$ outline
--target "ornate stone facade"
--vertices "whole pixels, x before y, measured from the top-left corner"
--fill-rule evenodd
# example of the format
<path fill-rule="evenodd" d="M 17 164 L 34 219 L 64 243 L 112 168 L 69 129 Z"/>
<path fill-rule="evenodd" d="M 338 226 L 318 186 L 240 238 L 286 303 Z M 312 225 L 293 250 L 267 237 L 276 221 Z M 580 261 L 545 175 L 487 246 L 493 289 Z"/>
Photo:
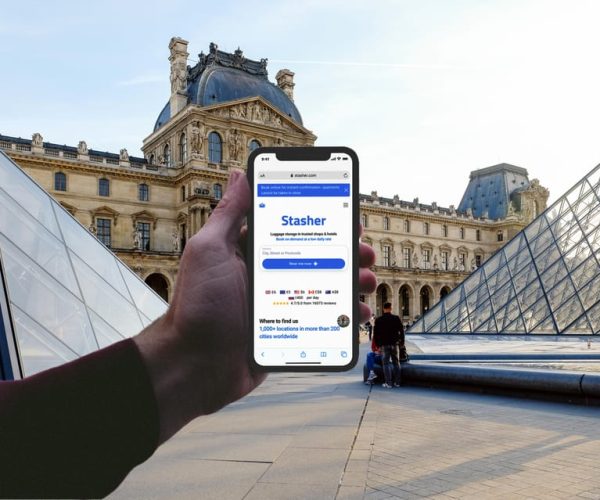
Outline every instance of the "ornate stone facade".
<path fill-rule="evenodd" d="M 485 216 L 474 217 L 474 207 L 468 205 L 469 186 L 463 198 L 465 210 L 459 212 L 453 205 L 448 208 L 439 207 L 435 202 L 428 205 L 420 203 L 418 199 L 409 202 L 401 200 L 396 196 L 392 199 L 379 197 L 375 191 L 370 196 L 362 195 L 360 202 L 362 223 L 365 228 L 363 241 L 372 246 L 376 255 L 375 271 L 378 278 L 378 288 L 375 294 L 363 298 L 377 314 L 381 313 L 382 304 L 387 301 L 393 303 L 393 310 L 401 316 L 405 324 L 411 324 L 458 284 L 546 208 L 549 191 L 542 187 L 537 179 L 528 181 L 526 169 L 518 169 L 524 180 L 512 192 L 507 191 L 494 202 L 509 205 L 507 214 L 495 219 Z M 471 178 L 478 178 L 479 188 L 484 181 L 490 186 L 490 171 L 496 178 L 508 175 L 519 167 L 504 164 L 471 173 Z"/>
<path fill-rule="evenodd" d="M 221 51 L 212 43 L 208 54 L 201 53 L 196 67 L 187 67 L 187 41 L 175 37 L 169 44 L 171 97 L 155 124 L 154 130 L 143 142 L 144 157 L 133 157 L 124 148 L 118 153 L 106 153 L 89 148 L 86 141 L 79 141 L 78 146 L 64 146 L 47 142 L 36 132 L 30 140 L 0 135 L 0 147 L 93 233 L 166 299 L 171 297 L 182 251 L 188 239 L 204 225 L 225 190 L 230 168 L 245 168 L 247 155 L 257 146 L 301 146 L 314 144 L 316 136 L 303 126 L 299 113 L 293 103 L 294 73 L 284 69 L 277 74 L 278 86 L 267 80 L 267 60 L 254 61 L 247 59 L 239 49 L 232 54 Z M 408 324 L 467 276 L 472 268 L 480 264 L 545 208 L 548 192 L 535 180 L 525 182 L 526 170 L 513 167 L 508 172 L 517 172 L 520 180 L 511 196 L 507 214 L 495 219 L 479 214 L 477 206 L 465 206 L 464 210 L 420 204 L 417 198 L 411 202 L 382 198 L 375 193 L 361 196 L 361 216 L 365 230 L 363 240 L 374 247 L 377 259 L 374 269 L 380 282 L 377 293 L 364 299 L 379 313 L 383 301 L 390 300 Z M 238 97 L 246 91 L 259 88 L 259 93 Z M 495 176 L 500 169 L 490 167 Z"/>
<path fill-rule="evenodd" d="M 105 153 L 89 148 L 87 141 L 80 141 L 76 147 L 45 142 L 40 133 L 34 133 L 31 140 L 0 135 L 0 147 L 46 190 L 50 193 L 87 228 L 116 253 L 119 257 L 167 300 L 171 297 L 181 254 L 187 240 L 203 226 L 225 190 L 230 168 L 245 168 L 247 158 L 253 146 L 292 145 L 314 145 L 315 135 L 263 96 L 252 96 L 205 105 L 188 102 L 187 92 L 193 83 L 192 69 L 201 77 L 200 69 L 186 67 L 187 42 L 176 37 L 169 43 L 171 68 L 170 79 L 172 94 L 171 104 L 184 102 L 183 106 L 143 141 L 144 157 L 133 157 L 124 148 L 118 153 Z M 261 79 L 269 92 L 285 92 L 266 80 L 266 59 L 257 62 L 244 59 L 240 49 L 234 54 L 225 54 L 212 43 L 211 50 L 212 60 L 203 59 L 204 71 L 214 71 L 223 66 L 229 71 L 251 69 L 242 76 Z M 216 133 L 221 140 L 220 157 L 209 140 L 211 133 Z"/>

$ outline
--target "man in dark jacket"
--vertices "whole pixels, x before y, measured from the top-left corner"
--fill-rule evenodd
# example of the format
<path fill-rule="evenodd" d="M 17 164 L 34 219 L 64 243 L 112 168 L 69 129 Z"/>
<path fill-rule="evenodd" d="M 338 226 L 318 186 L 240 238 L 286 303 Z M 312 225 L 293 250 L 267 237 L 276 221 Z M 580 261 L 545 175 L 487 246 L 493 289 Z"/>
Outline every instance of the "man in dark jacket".
<path fill-rule="evenodd" d="M 383 314 L 375 320 L 374 331 L 374 343 L 381 348 L 383 360 L 383 366 L 385 381 L 382 387 L 387 388 L 396 387 L 400 387 L 400 380 L 399 349 L 398 345 L 400 342 L 404 343 L 404 329 L 401 321 L 398 316 L 391 314 L 392 305 L 387 301 L 383 306 Z"/>

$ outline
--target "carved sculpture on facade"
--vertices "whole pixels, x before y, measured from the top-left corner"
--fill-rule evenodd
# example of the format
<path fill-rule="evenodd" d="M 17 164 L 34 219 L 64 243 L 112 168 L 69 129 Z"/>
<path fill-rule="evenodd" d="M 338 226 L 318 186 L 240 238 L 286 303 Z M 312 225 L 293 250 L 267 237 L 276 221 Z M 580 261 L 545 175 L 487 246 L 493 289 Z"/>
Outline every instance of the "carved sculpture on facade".
<path fill-rule="evenodd" d="M 179 236 L 177 232 L 175 231 L 173 231 L 172 236 L 172 244 L 174 254 L 179 252 L 180 244 Z"/>
<path fill-rule="evenodd" d="M 230 160 L 236 162 L 240 161 L 242 150 L 242 140 L 240 132 L 236 129 L 232 129 L 229 134 L 229 138 L 228 143 Z"/>
<path fill-rule="evenodd" d="M 174 61 L 171 67 L 170 79 L 171 85 L 171 93 L 181 92 L 185 92 L 187 84 L 187 68 L 186 59 L 183 57 L 177 57 Z"/>
<path fill-rule="evenodd" d="M 83 155 L 87 155 L 88 153 L 88 147 L 86 142 L 82 140 L 80 141 L 79 142 L 77 148 L 78 154 Z"/>
<path fill-rule="evenodd" d="M 433 258 L 433 268 L 434 270 L 438 270 L 439 269 L 438 258 L 437 252 Z"/>
<path fill-rule="evenodd" d="M 459 269 L 458 262 L 458 260 L 456 256 L 453 259 L 453 265 L 452 269 L 456 271 Z"/>
<path fill-rule="evenodd" d="M 142 234 L 140 230 L 134 229 L 133 233 L 134 249 L 137 250 L 142 250 Z"/>
<path fill-rule="evenodd" d="M 119 157 L 121 161 L 129 161 L 129 157 L 127 149 L 124 148 L 120 150 L 120 152 Z"/>
<path fill-rule="evenodd" d="M 88 229 L 93 235 L 96 235 L 97 233 L 97 229 L 93 221 L 92 222 Z"/>
<path fill-rule="evenodd" d="M 43 138 L 41 134 L 39 133 L 34 133 L 32 136 L 32 146 L 37 147 L 43 147 Z"/>
<path fill-rule="evenodd" d="M 413 268 L 418 269 L 419 267 L 419 260 L 417 252 L 413 252 L 412 261 Z"/>
<path fill-rule="evenodd" d="M 203 146 L 205 134 L 205 126 L 198 121 L 192 122 L 191 147 L 192 157 L 194 158 L 203 157 Z"/>

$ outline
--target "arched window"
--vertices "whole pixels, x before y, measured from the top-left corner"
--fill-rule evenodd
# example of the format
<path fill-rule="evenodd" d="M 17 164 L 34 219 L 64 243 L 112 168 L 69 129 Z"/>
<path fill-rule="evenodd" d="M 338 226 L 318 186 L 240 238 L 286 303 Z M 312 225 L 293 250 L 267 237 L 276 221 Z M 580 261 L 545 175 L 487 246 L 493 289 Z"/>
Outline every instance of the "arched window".
<path fill-rule="evenodd" d="M 368 219 L 367 214 L 363 213 L 362 215 L 361 213 L 361 221 L 363 228 L 367 228 L 368 226 Z"/>
<path fill-rule="evenodd" d="M 101 178 L 98 182 L 98 192 L 99 196 L 103 196 L 108 197 L 110 194 L 110 184 L 109 180 L 105 178 Z"/>
<path fill-rule="evenodd" d="M 405 219 L 403 224 L 404 232 L 409 233 L 410 231 L 410 220 L 406 219 Z"/>
<path fill-rule="evenodd" d="M 421 289 L 420 293 L 421 303 L 421 315 L 423 315 L 429 310 L 430 306 L 430 292 L 429 287 L 425 286 Z"/>
<path fill-rule="evenodd" d="M 481 232 L 478 228 L 476 231 L 476 241 L 481 241 Z"/>
<path fill-rule="evenodd" d="M 138 193 L 139 201 L 149 201 L 149 189 L 147 184 L 143 183 L 138 185 Z"/>
<path fill-rule="evenodd" d="M 423 234 L 425 235 L 429 235 L 430 231 L 430 226 L 428 222 L 424 222 L 423 225 Z"/>
<path fill-rule="evenodd" d="M 167 167 L 171 167 L 171 153 L 169 145 L 167 143 L 164 148 L 164 163 Z"/>
<path fill-rule="evenodd" d="M 66 175 L 62 172 L 58 172 L 54 174 L 54 189 L 58 191 L 66 191 L 67 189 L 67 184 Z"/>
<path fill-rule="evenodd" d="M 462 226 L 459 231 L 460 237 L 462 239 L 466 238 L 465 237 L 465 230 Z"/>
<path fill-rule="evenodd" d="M 186 162 L 187 160 L 187 147 L 186 134 L 182 133 L 180 137 L 179 148 L 179 152 L 180 160 L 182 164 Z"/>
<path fill-rule="evenodd" d="M 390 217 L 385 216 L 383 219 L 383 228 L 384 230 L 388 230 L 390 229 L 389 218 Z"/>
<path fill-rule="evenodd" d="M 410 290 L 407 285 L 403 285 L 400 289 L 400 308 L 401 316 L 406 316 L 404 317 L 410 316 Z"/>
<path fill-rule="evenodd" d="M 250 141 L 249 146 L 249 151 L 251 152 L 260 147 L 261 147 L 261 145 L 259 141 L 255 139 L 254 139 Z"/>
<path fill-rule="evenodd" d="M 447 237 L 448 235 L 448 226 L 445 224 L 443 224 L 442 227 L 442 235 L 443 237 Z"/>
<path fill-rule="evenodd" d="M 221 163 L 222 159 L 222 140 L 219 134 L 215 132 L 211 132 L 209 135 L 209 163 Z"/>
<path fill-rule="evenodd" d="M 213 186 L 214 198 L 218 200 L 220 200 L 222 197 L 222 188 L 221 184 L 218 184 L 218 183 Z"/>

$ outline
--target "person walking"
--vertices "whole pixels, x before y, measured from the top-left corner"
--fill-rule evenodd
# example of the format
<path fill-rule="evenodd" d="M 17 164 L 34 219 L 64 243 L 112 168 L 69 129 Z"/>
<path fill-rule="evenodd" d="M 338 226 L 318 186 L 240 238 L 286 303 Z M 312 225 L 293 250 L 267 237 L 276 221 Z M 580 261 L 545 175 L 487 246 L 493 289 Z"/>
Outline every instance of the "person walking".
<path fill-rule="evenodd" d="M 391 313 L 392 307 L 392 303 L 386 302 L 383 306 L 383 314 L 375 319 L 374 332 L 374 343 L 381 348 L 385 381 L 382 387 L 386 388 L 399 387 L 401 375 L 399 360 L 399 350 L 398 345 L 404 338 L 404 330 L 400 317 Z"/>

